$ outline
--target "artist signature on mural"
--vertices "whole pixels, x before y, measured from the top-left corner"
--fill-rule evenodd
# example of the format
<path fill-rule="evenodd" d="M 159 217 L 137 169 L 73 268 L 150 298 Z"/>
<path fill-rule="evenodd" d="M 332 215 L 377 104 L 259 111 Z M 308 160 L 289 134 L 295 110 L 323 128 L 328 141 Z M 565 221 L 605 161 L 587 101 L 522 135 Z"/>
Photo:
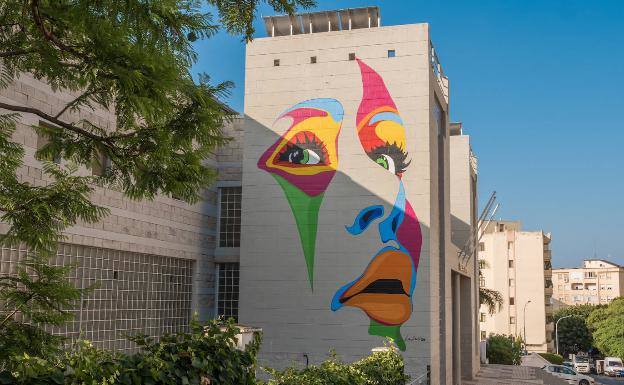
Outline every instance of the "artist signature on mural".
<path fill-rule="evenodd" d="M 408 336 L 404 339 L 408 342 L 425 342 L 427 341 L 426 338 L 418 336 Z"/>

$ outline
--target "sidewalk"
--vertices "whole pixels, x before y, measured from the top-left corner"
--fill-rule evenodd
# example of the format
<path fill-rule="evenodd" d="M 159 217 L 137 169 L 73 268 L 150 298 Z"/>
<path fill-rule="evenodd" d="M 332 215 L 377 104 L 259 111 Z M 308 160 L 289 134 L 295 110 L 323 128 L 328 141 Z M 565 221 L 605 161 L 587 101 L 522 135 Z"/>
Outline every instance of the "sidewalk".
<path fill-rule="evenodd" d="M 461 385 L 494 385 L 498 384 L 515 385 L 523 385 L 544 384 L 542 380 L 537 378 L 535 367 L 504 365 L 482 365 L 481 369 L 476 378 L 471 381 L 463 381 Z"/>

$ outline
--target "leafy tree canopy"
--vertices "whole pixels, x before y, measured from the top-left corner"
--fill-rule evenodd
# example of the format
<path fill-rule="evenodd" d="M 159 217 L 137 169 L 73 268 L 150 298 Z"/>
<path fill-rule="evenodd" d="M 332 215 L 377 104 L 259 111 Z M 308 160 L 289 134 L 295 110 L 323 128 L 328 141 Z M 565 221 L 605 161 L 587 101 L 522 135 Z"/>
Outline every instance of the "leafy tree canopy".
<path fill-rule="evenodd" d="M 608 306 L 602 306 L 591 313 L 587 319 L 587 324 L 592 331 L 595 346 L 606 356 L 624 357 L 624 297 L 614 299 Z"/>
<path fill-rule="evenodd" d="M 0 108 L 9 112 L 0 115 L 0 211 L 4 212 L 1 219 L 12 226 L 4 242 L 12 243 L 23 242 L 42 252 L 50 252 L 64 229 L 80 219 L 90 223 L 99 220 L 106 212 L 89 201 L 90 186 L 95 183 L 116 187 L 133 199 L 153 198 L 159 193 L 172 195 L 193 203 L 200 198 L 200 189 L 211 183 L 216 173 L 202 162 L 215 147 L 226 142 L 220 130 L 229 113 L 219 101 L 232 85 L 228 82 L 211 86 L 207 75 L 201 75 L 197 84 L 189 71 L 197 58 L 192 42 L 213 36 L 220 26 L 211 14 L 202 10 L 202 2 L 191 0 L 101 0 L 9 0 L 0 2 L 0 90 L 7 88 L 20 73 L 27 72 L 46 82 L 55 90 L 71 91 L 76 98 L 53 111 L 15 102 L 0 102 Z M 20 113 L 31 113 L 47 123 L 33 128 L 50 140 L 37 154 L 42 159 L 60 157 L 73 164 L 90 168 L 95 159 L 110 159 L 110 165 L 100 177 L 75 177 L 51 165 L 45 171 L 54 182 L 43 188 L 32 186 L 16 177 L 24 149 L 10 140 Z M 313 0 L 263 0 L 237 1 L 209 0 L 205 4 L 216 10 L 218 18 L 227 30 L 251 39 L 253 32 L 252 23 L 258 4 L 267 3 L 279 12 L 293 12 L 296 7 L 313 5 Z M 115 112 L 115 127 L 102 127 L 79 114 L 79 110 L 101 110 Z"/>
<path fill-rule="evenodd" d="M 584 304 L 564 308 L 557 311 L 553 317 L 555 322 L 562 319 L 558 324 L 559 348 L 559 352 L 565 356 L 568 354 L 574 354 L 580 351 L 588 352 L 593 346 L 593 340 L 591 332 L 587 326 L 586 321 L 590 314 L 596 309 L 602 307 L 594 305 Z M 563 319 L 561 318 L 571 316 L 571 317 Z"/>

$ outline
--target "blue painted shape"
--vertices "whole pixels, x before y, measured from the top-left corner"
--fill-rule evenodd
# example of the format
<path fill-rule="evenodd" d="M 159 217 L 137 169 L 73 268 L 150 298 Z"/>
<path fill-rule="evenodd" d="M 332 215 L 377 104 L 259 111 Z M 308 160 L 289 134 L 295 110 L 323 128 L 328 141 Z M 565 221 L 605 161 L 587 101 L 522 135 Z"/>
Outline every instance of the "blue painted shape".
<path fill-rule="evenodd" d="M 380 121 L 393 121 L 403 126 L 403 122 L 401 118 L 397 113 L 391 112 L 382 112 L 377 114 L 372 117 L 369 124 L 373 124 Z"/>
<path fill-rule="evenodd" d="M 353 225 L 349 226 L 345 226 L 347 231 L 352 235 L 358 235 L 365 231 L 372 222 L 384 215 L 384 207 L 380 205 L 375 205 L 362 209 L 358 214 L 355 219 Z"/>
<path fill-rule="evenodd" d="M 322 110 L 328 112 L 336 122 L 341 122 L 343 118 L 344 114 L 344 110 L 341 103 L 337 100 L 332 98 L 315 98 L 317 99 L 312 99 L 301 102 L 293 106 L 281 114 L 280 118 L 292 111 L 301 108 L 309 108 Z"/>
<path fill-rule="evenodd" d="M 379 225 L 379 231 L 382 243 L 386 243 L 392 240 L 397 241 L 397 231 L 403 220 L 405 213 L 405 202 L 406 202 L 404 186 L 402 181 L 400 182 L 397 198 L 391 213 Z"/>

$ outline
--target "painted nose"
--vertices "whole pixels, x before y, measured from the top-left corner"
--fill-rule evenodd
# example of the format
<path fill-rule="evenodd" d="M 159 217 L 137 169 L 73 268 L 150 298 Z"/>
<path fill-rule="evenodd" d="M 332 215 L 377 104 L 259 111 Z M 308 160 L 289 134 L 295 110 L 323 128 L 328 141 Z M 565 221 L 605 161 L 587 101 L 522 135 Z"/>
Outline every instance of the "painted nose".
<path fill-rule="evenodd" d="M 404 218 L 405 204 L 405 194 L 403 182 L 400 182 L 399 190 L 395 204 L 391 212 L 386 219 L 383 220 L 379 225 L 379 231 L 381 240 L 384 244 L 393 241 L 398 242 L 397 237 L 397 231 Z"/>

